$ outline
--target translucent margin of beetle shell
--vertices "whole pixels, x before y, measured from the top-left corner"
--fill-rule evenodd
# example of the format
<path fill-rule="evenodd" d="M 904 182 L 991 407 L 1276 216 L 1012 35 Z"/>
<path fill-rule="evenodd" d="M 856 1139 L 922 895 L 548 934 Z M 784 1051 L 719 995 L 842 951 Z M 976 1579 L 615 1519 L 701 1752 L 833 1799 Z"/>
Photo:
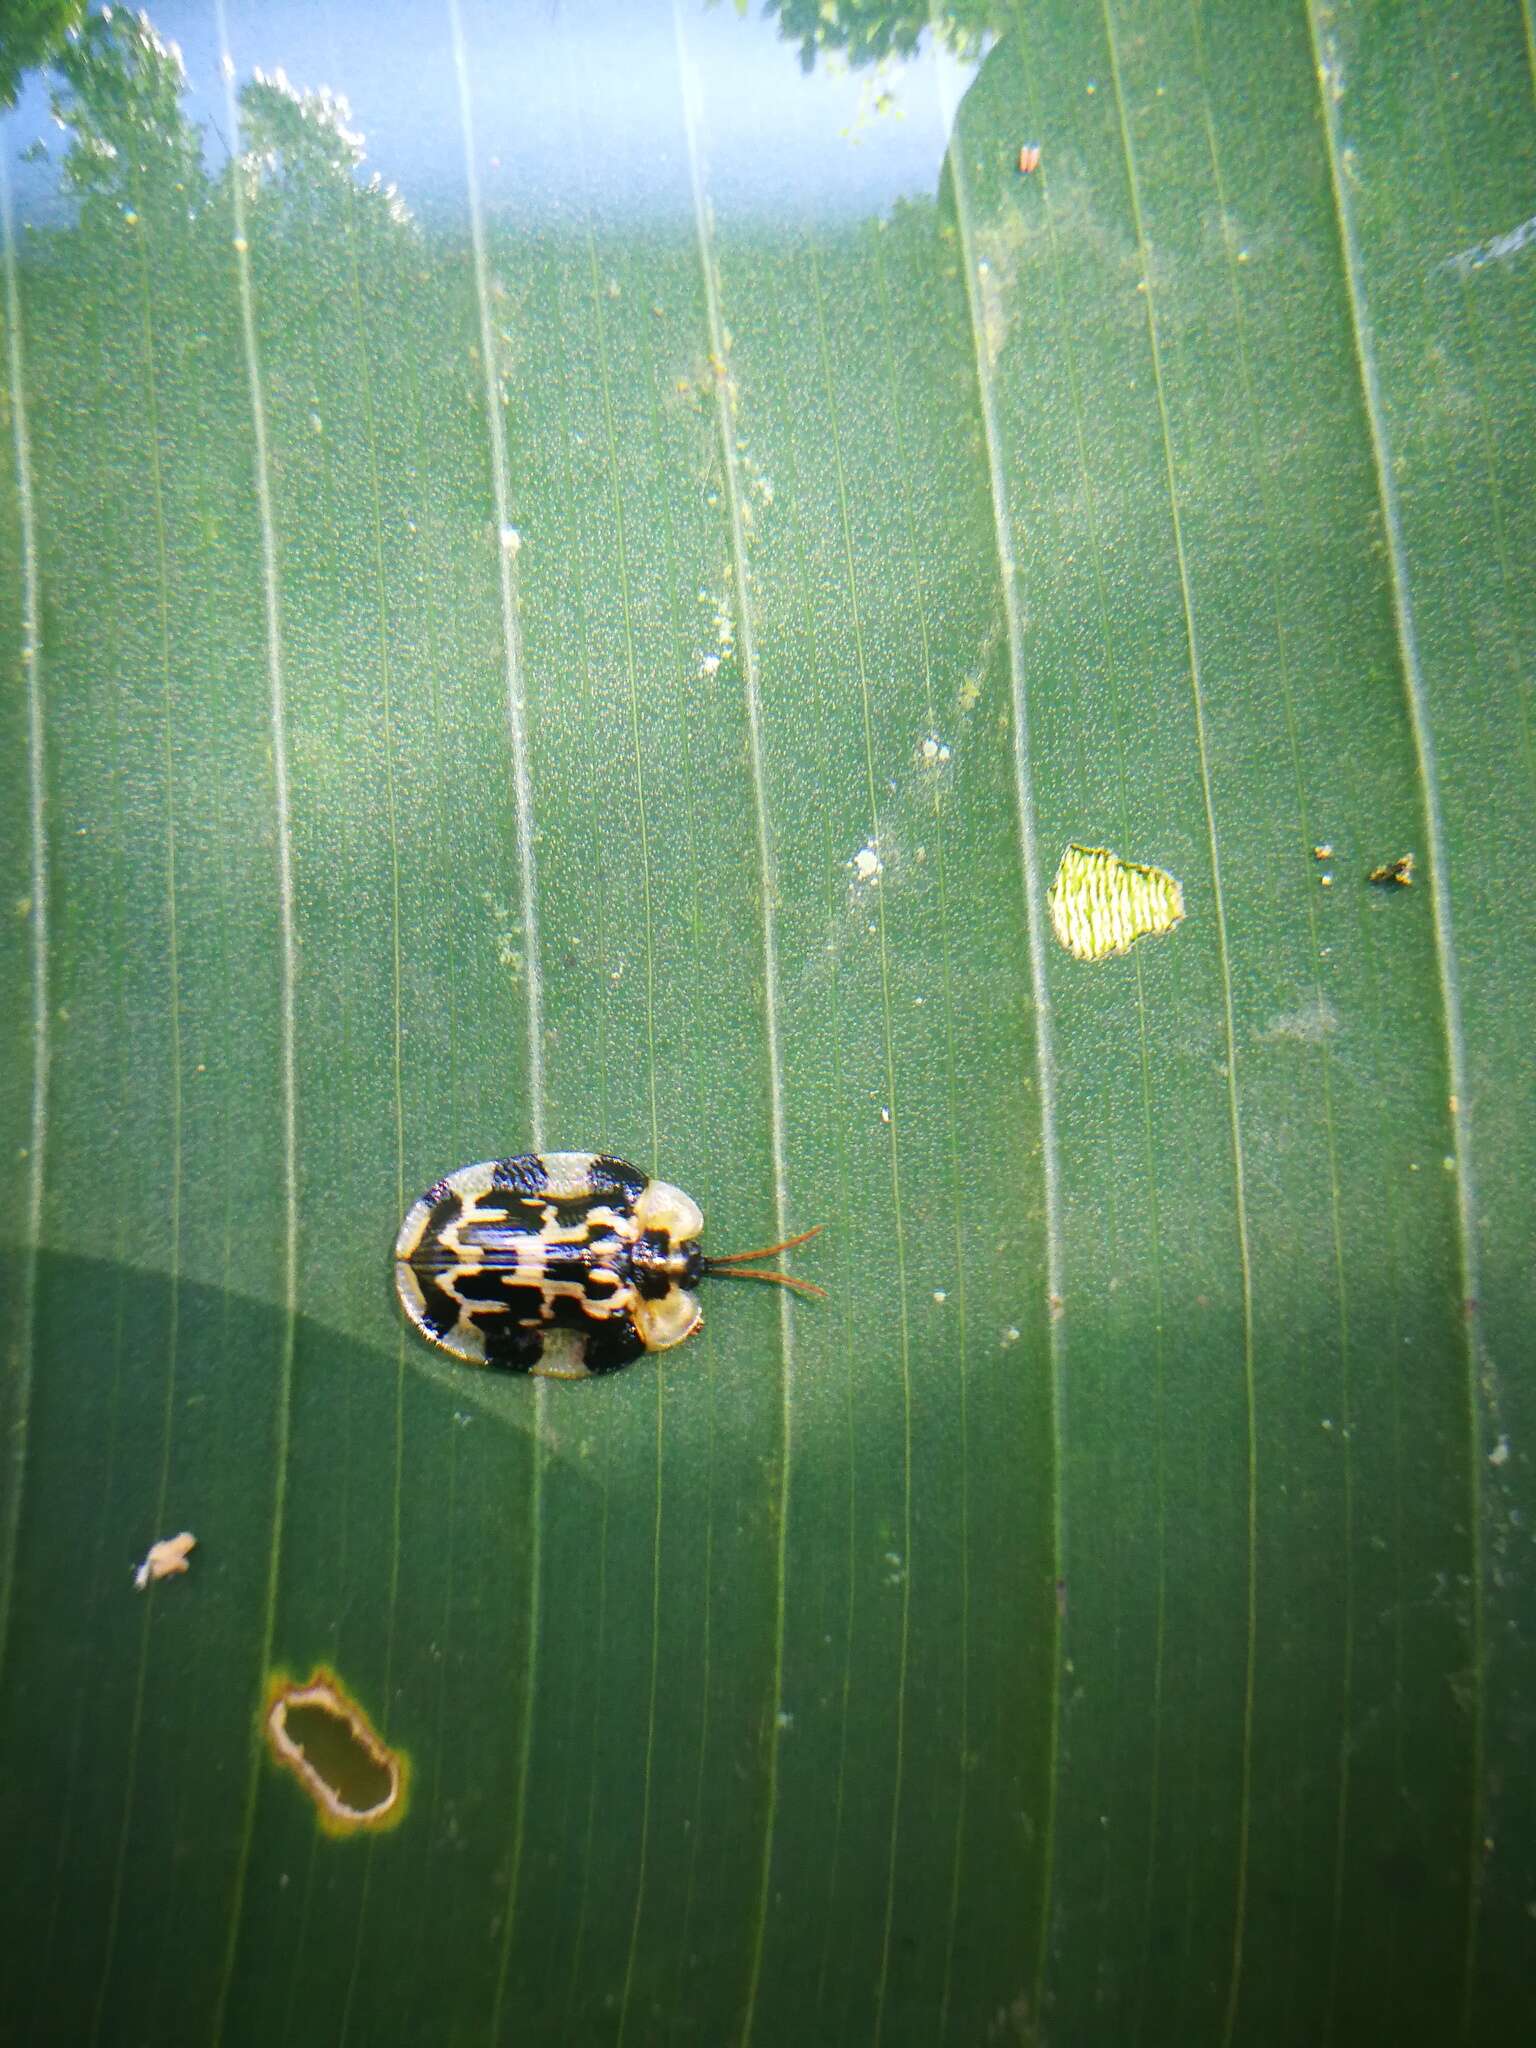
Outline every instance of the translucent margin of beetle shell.
<path fill-rule="evenodd" d="M 698 1205 L 682 1190 L 663 1181 L 653 1180 L 646 1187 L 636 1204 L 635 1213 L 642 1231 L 666 1231 L 673 1246 L 698 1239 L 703 1229 L 704 1219 Z"/>
<path fill-rule="evenodd" d="M 683 1289 L 675 1287 L 658 1300 L 637 1299 L 632 1311 L 636 1327 L 648 1352 L 662 1351 L 681 1343 L 696 1331 L 703 1319 L 696 1296 Z"/>

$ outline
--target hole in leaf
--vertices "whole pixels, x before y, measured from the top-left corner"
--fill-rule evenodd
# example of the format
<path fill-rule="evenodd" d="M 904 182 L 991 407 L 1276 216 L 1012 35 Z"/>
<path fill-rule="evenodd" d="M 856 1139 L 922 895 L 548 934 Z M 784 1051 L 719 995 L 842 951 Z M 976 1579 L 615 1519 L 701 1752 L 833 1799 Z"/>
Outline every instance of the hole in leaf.
<path fill-rule="evenodd" d="M 317 1669 L 302 1686 L 277 1673 L 268 1684 L 265 1734 L 275 1760 L 295 1776 L 316 1805 L 322 1827 L 335 1834 L 394 1826 L 404 1814 L 407 1760 L 382 1741 L 366 1715 L 333 1674 Z"/>

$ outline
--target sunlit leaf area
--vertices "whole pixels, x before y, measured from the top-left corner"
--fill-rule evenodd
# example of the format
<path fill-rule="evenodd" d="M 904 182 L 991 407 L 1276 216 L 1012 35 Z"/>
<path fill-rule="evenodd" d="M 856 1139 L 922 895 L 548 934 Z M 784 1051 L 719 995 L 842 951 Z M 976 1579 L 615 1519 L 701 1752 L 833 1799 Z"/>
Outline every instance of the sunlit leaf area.
<path fill-rule="evenodd" d="M 0 7 L 0 1142 L 0 2042 L 261 2048 L 987 2048 L 1474 2048 L 1536 2039 L 1536 1039 L 1536 28 L 1528 0 L 400 0 L 161 0 L 149 10 Z M 694 1198 L 708 1255 L 770 1246 L 809 1292 L 700 1280 L 701 1330 L 583 1381 L 476 1367 L 422 1341 L 396 1299 L 391 1248 L 416 1196 L 469 1163 L 566 1152 L 610 1155 Z"/>

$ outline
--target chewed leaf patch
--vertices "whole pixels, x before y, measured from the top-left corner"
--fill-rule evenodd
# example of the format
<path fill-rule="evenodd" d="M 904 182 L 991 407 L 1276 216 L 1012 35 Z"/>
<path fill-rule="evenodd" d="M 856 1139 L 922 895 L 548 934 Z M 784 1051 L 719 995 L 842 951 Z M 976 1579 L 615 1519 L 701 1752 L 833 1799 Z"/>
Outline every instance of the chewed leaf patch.
<path fill-rule="evenodd" d="M 1159 867 L 1124 860 L 1108 849 L 1086 847 L 1073 843 L 1066 848 L 1047 898 L 1053 929 L 1061 945 L 1077 959 L 1092 962 L 1127 952 L 1136 939 L 1169 931 L 1185 916 L 1180 882 Z"/>
<path fill-rule="evenodd" d="M 292 1774 L 315 1804 L 323 1831 L 338 1835 L 395 1826 L 404 1815 L 409 1772 L 406 1758 L 381 1740 L 363 1709 L 348 1693 L 335 1674 L 320 1667 L 305 1684 L 297 1684 L 281 1672 L 273 1673 L 268 1684 L 263 1730 L 274 1761 Z"/>

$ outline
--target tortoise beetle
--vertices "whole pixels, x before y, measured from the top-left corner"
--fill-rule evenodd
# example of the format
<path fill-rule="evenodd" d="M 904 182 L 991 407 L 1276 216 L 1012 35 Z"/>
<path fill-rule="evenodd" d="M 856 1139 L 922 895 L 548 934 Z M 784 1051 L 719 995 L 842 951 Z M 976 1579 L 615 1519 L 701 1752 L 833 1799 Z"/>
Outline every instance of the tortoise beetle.
<path fill-rule="evenodd" d="M 553 1151 L 467 1165 L 438 1181 L 412 1206 L 401 1227 L 394 1252 L 396 1288 L 409 1319 L 428 1340 L 468 1364 L 572 1380 L 619 1370 L 644 1354 L 680 1345 L 701 1326 L 702 1315 L 692 1288 L 711 1275 L 762 1280 L 818 1296 L 824 1291 L 787 1274 L 747 1269 L 745 1263 L 798 1245 L 816 1234 L 820 1226 L 772 1246 L 706 1258 L 699 1243 L 704 1216 L 684 1191 L 610 1155 Z"/>

